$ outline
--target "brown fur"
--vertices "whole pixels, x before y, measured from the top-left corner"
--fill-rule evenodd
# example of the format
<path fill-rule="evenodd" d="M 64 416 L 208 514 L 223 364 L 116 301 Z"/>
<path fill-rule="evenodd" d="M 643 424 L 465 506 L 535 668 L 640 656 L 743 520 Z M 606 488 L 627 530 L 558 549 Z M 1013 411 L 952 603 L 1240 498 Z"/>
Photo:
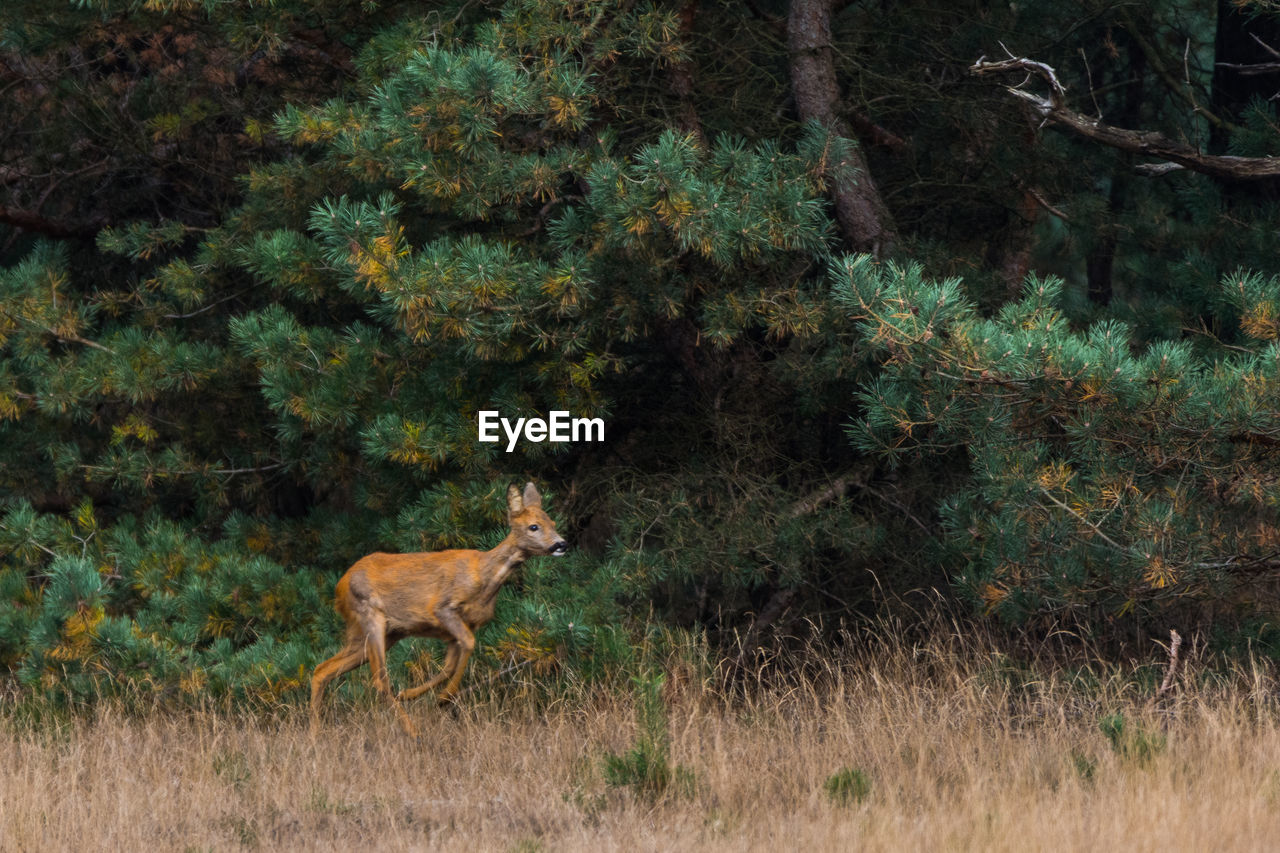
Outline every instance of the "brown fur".
<path fill-rule="evenodd" d="M 541 508 L 541 496 L 531 482 L 522 491 L 512 484 L 507 493 L 510 534 L 492 551 L 458 550 L 404 554 L 373 553 L 352 564 L 336 586 L 336 608 L 346 623 L 346 645 L 339 653 L 317 666 L 313 676 L 311 701 L 313 730 L 319 726 L 320 702 L 327 682 L 369 661 L 373 684 L 390 701 L 405 731 L 414 736 L 417 731 L 400 704 L 447 682 L 437 698 L 442 705 L 455 697 L 465 666 L 475 646 L 475 632 L 492 618 L 497 594 L 512 572 L 531 555 L 561 555 L 568 546 L 556 532 L 554 523 Z M 448 644 L 442 671 L 420 685 L 393 695 L 386 667 L 386 651 L 399 640 L 412 635 L 440 639 Z"/>

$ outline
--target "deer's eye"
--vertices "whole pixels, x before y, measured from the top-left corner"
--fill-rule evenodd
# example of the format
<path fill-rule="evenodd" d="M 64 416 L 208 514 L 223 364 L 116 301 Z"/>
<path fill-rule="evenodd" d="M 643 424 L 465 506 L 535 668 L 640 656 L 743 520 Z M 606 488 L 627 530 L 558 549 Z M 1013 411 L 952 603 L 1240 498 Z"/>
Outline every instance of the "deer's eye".
<path fill-rule="evenodd" d="M 531 524 L 528 529 L 533 532 L 536 532 L 540 529 L 538 524 Z"/>

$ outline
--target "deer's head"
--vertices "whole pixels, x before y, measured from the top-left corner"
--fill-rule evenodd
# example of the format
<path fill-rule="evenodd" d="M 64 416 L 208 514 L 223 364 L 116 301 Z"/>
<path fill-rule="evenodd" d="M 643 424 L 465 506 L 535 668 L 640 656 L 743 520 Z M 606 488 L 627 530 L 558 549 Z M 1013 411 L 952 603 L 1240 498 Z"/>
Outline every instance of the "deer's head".
<path fill-rule="evenodd" d="M 509 522 L 518 547 L 529 555 L 542 555 L 563 556 L 568 548 L 567 542 L 557 533 L 554 521 L 542 510 L 540 494 L 533 483 L 528 482 L 522 492 L 514 483 L 508 487 L 507 496 Z"/>

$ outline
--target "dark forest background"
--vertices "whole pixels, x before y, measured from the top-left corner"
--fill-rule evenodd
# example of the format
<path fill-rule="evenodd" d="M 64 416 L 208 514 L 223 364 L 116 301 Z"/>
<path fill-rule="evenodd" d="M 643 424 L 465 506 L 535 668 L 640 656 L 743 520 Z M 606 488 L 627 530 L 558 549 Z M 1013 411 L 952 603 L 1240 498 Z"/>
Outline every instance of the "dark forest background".
<path fill-rule="evenodd" d="M 491 546 L 503 535 L 506 483 L 534 479 L 575 550 L 567 559 L 528 562 L 481 639 L 478 667 L 520 664 L 587 675 L 631 661 L 641 634 L 693 630 L 724 652 L 767 646 L 935 602 L 1023 647 L 1148 655 L 1172 626 L 1211 650 L 1277 652 L 1280 471 L 1280 208 L 1280 5 L 1270 2 L 837 2 L 833 0 L 467 0 L 460 2 L 309 0 L 5 0 L 0 12 L 0 664 L 13 689 L 78 700 L 135 687 L 171 697 L 290 698 L 339 643 L 331 586 L 365 552 Z M 558 409 L 607 422 L 603 444 L 477 443 L 480 409 L 527 417 Z M 432 648 L 402 648 L 398 665 L 423 666 Z"/>

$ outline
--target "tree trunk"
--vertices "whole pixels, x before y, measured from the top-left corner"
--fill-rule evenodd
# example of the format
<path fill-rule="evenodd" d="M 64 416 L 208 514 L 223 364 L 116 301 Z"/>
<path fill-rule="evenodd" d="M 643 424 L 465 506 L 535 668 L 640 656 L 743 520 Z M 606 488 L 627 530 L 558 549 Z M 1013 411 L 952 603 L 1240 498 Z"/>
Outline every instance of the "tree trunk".
<path fill-rule="evenodd" d="M 839 94 L 832 53 L 831 18 L 833 0 L 792 0 L 788 15 L 788 41 L 792 87 L 799 116 L 803 121 L 815 120 L 839 136 L 852 139 L 854 135 L 848 122 L 838 114 Z M 858 172 L 855 180 L 834 182 L 831 190 L 838 222 L 845 241 L 855 249 L 882 256 L 891 252 L 897 238 L 891 216 L 879 193 L 860 150 L 854 148 L 852 165 Z"/>
<path fill-rule="evenodd" d="M 696 137 L 700 143 L 705 145 L 705 139 L 701 120 L 694 102 L 694 93 L 696 89 L 694 78 L 694 62 L 687 57 L 671 65 L 670 74 L 671 87 L 678 100 L 679 106 L 677 122 L 681 130 Z M 691 42 L 698 4 L 697 0 L 686 0 L 679 11 L 680 37 L 687 47 Z"/>
<path fill-rule="evenodd" d="M 1036 199 L 1035 190 L 1024 189 L 1016 206 L 1010 213 L 1008 226 L 996 233 L 987 253 L 987 261 L 992 264 L 1004 285 L 1007 299 L 1014 300 L 1019 299 L 1023 284 L 1031 268 L 1033 237 L 1033 230 L 1042 213 L 1042 208 Z"/>

